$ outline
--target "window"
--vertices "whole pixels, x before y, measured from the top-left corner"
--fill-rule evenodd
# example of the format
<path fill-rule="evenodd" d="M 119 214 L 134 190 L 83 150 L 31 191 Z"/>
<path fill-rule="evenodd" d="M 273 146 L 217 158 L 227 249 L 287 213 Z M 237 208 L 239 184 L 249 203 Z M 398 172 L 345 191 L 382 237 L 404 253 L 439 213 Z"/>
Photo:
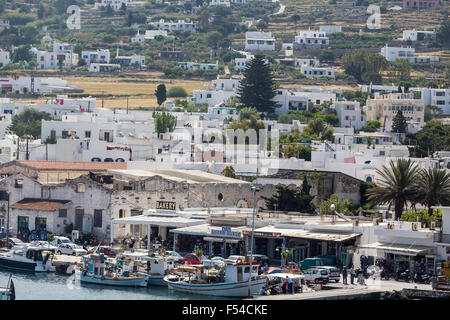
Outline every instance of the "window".
<path fill-rule="evenodd" d="M 100 209 L 95 209 L 94 212 L 94 227 L 102 228 L 102 210 Z"/>
<path fill-rule="evenodd" d="M 67 209 L 59 209 L 59 212 L 58 217 L 67 217 Z"/>
<path fill-rule="evenodd" d="M 91 136 L 91 131 L 85 131 L 85 138 L 90 138 Z"/>
<path fill-rule="evenodd" d="M 79 183 L 78 182 L 76 191 L 80 193 L 84 193 L 85 191 L 85 184 L 83 183 Z"/>
<path fill-rule="evenodd" d="M 46 218 L 40 217 L 36 217 L 35 220 L 35 229 L 40 231 L 45 230 L 46 230 Z"/>
<path fill-rule="evenodd" d="M 119 212 L 119 218 L 124 218 L 125 216 L 125 209 L 120 209 Z"/>
<path fill-rule="evenodd" d="M 15 182 L 15 188 L 23 188 L 23 179 L 16 179 Z"/>

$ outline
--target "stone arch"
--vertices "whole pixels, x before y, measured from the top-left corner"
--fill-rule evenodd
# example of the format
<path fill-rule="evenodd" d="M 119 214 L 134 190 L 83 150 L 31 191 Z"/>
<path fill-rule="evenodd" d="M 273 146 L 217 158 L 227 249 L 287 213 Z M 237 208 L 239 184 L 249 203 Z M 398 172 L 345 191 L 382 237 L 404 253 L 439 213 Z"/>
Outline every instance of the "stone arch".
<path fill-rule="evenodd" d="M 257 208 L 260 209 L 267 209 L 267 205 L 265 200 L 261 199 L 257 201 Z"/>
<path fill-rule="evenodd" d="M 248 204 L 247 200 L 243 199 L 241 199 L 237 202 L 236 206 L 239 208 L 248 208 Z"/>

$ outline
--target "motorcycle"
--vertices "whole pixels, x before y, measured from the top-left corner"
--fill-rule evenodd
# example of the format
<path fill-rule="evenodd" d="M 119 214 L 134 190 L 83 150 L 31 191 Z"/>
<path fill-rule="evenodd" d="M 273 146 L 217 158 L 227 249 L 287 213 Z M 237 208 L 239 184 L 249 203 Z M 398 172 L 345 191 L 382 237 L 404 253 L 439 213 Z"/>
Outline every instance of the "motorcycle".
<path fill-rule="evenodd" d="M 398 281 L 402 281 L 409 282 L 410 280 L 410 273 L 408 269 L 404 270 L 398 270 L 396 274 L 395 275 L 395 280 Z"/>
<path fill-rule="evenodd" d="M 416 274 L 414 278 L 414 281 L 415 283 L 430 284 L 432 279 L 432 278 L 431 274 L 417 273 Z"/>

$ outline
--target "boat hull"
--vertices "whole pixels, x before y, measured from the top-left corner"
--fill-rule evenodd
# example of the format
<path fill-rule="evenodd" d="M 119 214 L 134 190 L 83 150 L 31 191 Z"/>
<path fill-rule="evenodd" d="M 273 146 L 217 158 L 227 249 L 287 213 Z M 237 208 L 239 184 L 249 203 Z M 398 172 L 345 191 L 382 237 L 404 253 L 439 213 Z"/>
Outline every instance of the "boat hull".
<path fill-rule="evenodd" d="M 194 284 L 186 282 L 174 282 L 170 281 L 165 278 L 164 280 L 168 286 L 168 288 L 176 291 L 194 294 L 215 296 L 230 297 L 248 297 L 248 287 L 249 283 L 248 281 L 236 282 L 219 283 L 211 284 Z M 251 295 L 259 294 L 260 289 L 266 285 L 267 279 L 265 278 L 258 278 L 251 281 Z"/>
<path fill-rule="evenodd" d="M 30 272 L 55 272 L 55 267 L 51 265 L 46 264 L 45 266 L 40 263 L 33 262 L 29 261 L 24 261 L 6 258 L 4 257 L 0 257 L 0 267 L 9 269 Z"/>
<path fill-rule="evenodd" d="M 149 275 L 147 279 L 148 281 L 148 286 L 165 286 L 167 285 L 165 281 L 164 280 L 164 276 L 153 276 Z"/>
<path fill-rule="evenodd" d="M 144 277 L 136 277 L 124 278 L 120 277 L 115 280 L 110 277 L 104 277 L 88 275 L 83 275 L 81 272 L 80 277 L 80 281 L 82 282 L 95 284 L 115 286 L 132 287 L 147 287 L 147 279 Z"/>

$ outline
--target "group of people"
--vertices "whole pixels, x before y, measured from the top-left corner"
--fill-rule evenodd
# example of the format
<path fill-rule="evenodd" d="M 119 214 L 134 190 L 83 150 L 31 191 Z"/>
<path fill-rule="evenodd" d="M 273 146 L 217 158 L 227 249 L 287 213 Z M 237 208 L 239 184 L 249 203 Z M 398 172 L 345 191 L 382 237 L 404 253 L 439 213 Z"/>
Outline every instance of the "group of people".
<path fill-rule="evenodd" d="M 348 283 L 348 274 L 350 274 L 350 284 L 353 285 L 356 277 L 356 272 L 354 268 L 352 267 L 350 268 L 344 267 L 343 266 L 342 271 L 343 284 L 347 285 Z M 365 285 L 365 278 L 363 272 L 360 272 L 358 276 L 358 281 L 361 285 Z"/>

